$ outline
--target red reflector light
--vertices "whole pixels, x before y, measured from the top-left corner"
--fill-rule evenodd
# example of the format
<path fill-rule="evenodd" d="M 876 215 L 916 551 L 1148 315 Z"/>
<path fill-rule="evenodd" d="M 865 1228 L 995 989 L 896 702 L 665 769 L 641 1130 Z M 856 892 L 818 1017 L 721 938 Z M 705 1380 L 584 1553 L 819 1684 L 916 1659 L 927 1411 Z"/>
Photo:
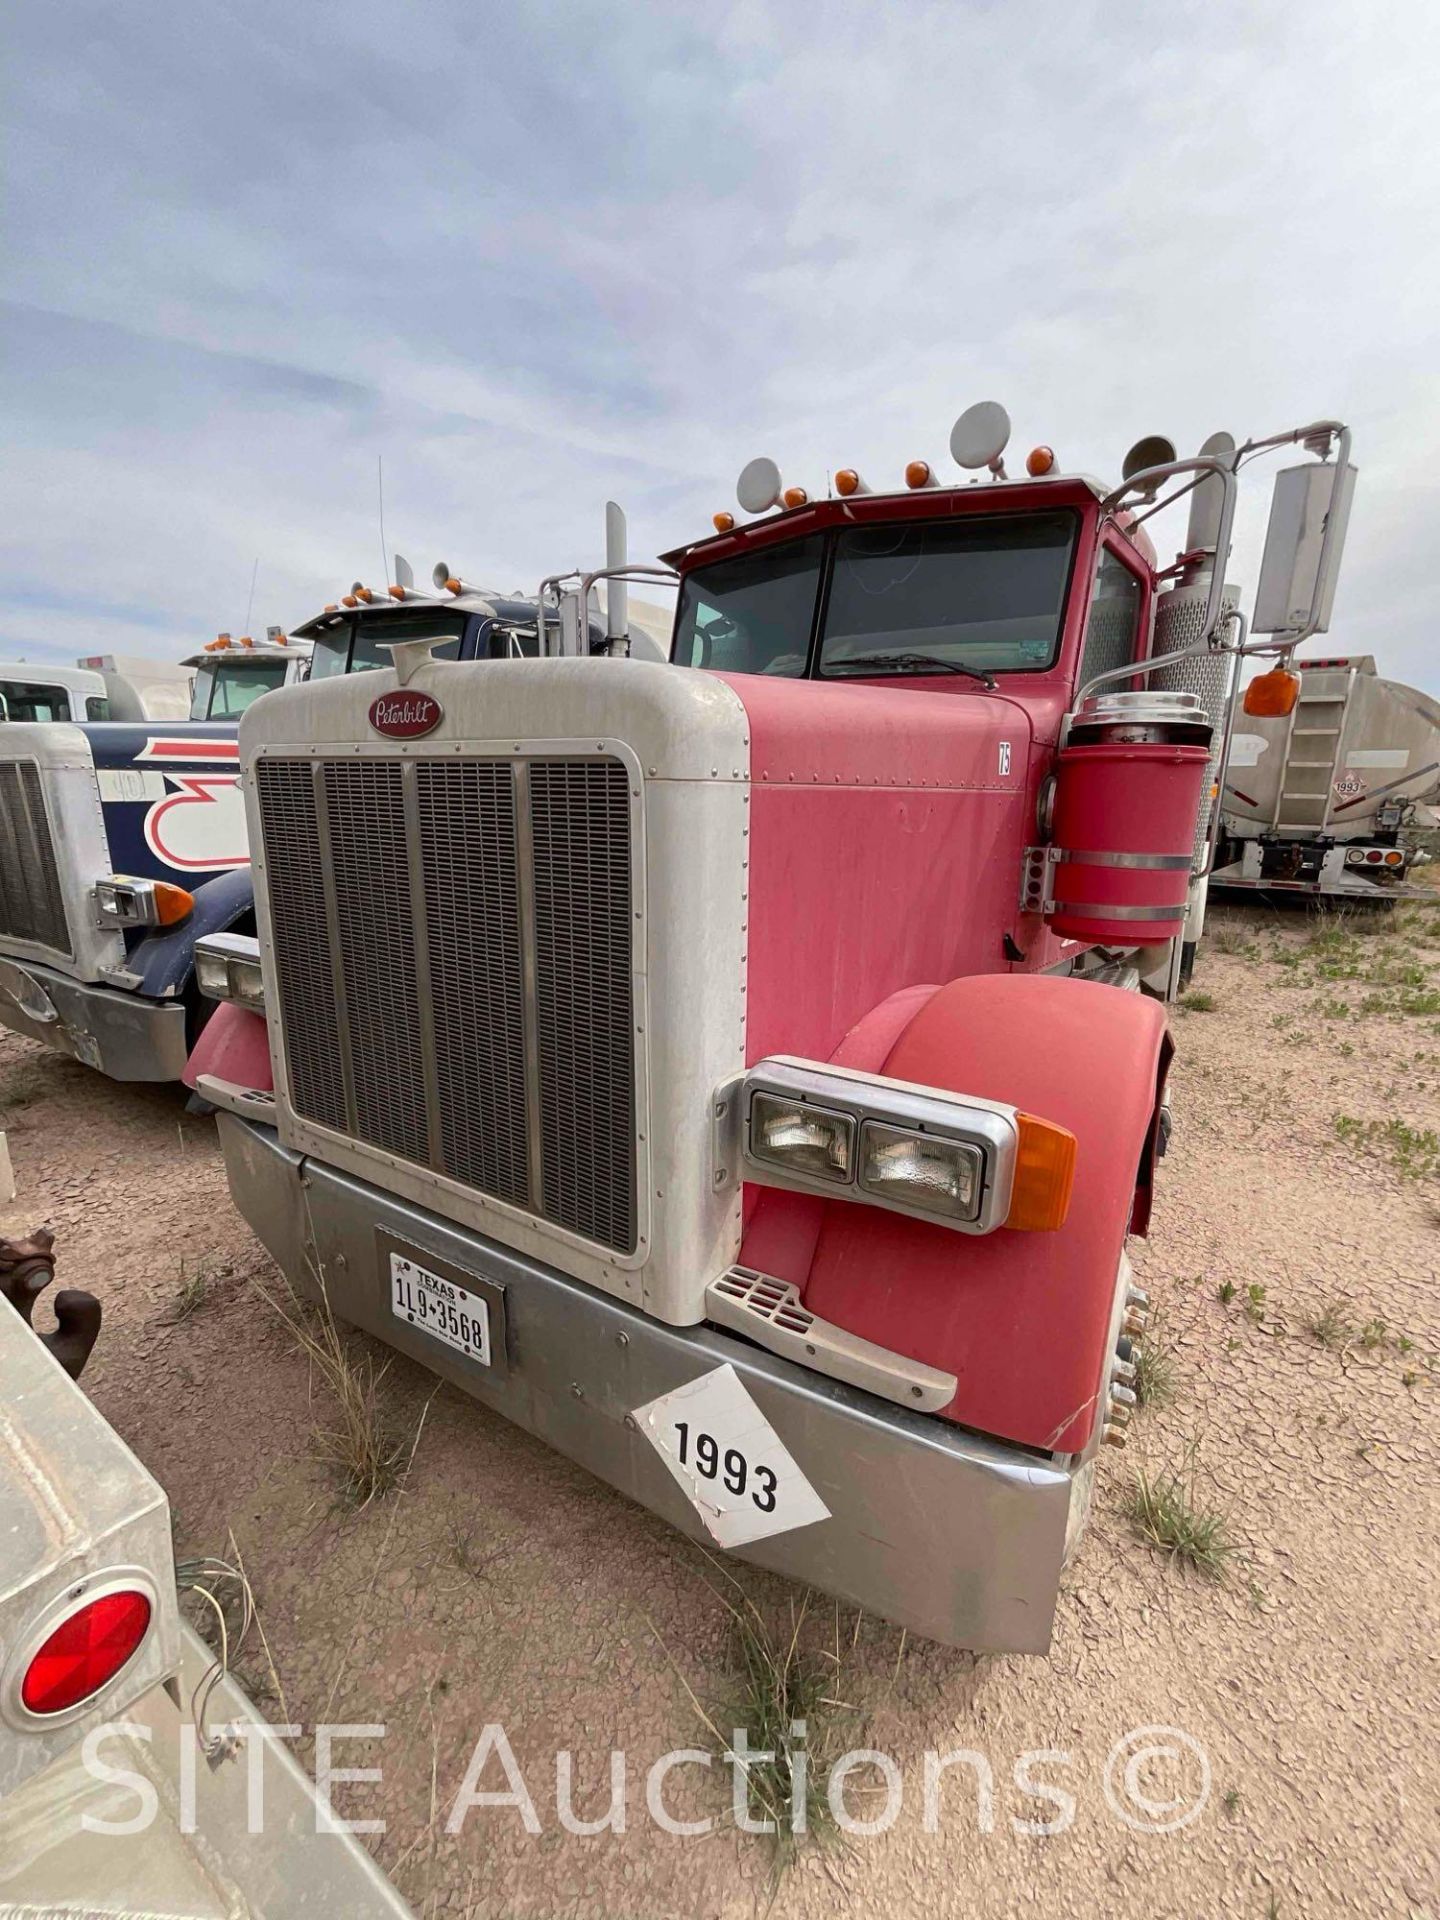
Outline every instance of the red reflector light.
<path fill-rule="evenodd" d="M 53 1631 L 32 1658 L 21 1683 L 21 1699 L 26 1710 L 35 1715 L 58 1714 L 94 1696 L 125 1667 L 144 1641 L 152 1615 L 151 1600 L 141 1591 L 128 1589 L 106 1594 L 79 1608 Z"/>

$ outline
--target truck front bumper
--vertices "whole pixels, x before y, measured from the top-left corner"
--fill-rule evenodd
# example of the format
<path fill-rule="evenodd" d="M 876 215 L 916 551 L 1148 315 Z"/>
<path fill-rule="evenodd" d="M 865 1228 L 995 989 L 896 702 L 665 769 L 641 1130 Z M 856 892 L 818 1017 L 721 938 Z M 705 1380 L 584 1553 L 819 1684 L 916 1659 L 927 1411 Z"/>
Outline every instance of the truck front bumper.
<path fill-rule="evenodd" d="M 830 1593 L 941 1643 L 994 1651 L 1043 1653 L 1048 1650 L 1061 1568 L 1085 1514 L 1093 1468 L 1026 1453 L 826 1378 L 709 1326 L 671 1327 L 568 1277 L 282 1146 L 273 1127 L 223 1111 L 217 1115 L 231 1192 L 242 1214 L 295 1288 L 313 1294 L 320 1275 L 335 1314 L 400 1349 L 714 1551 L 700 1516 L 632 1416 L 652 1400 L 729 1364 L 828 1509 L 830 1517 L 733 1549 L 737 1556 Z M 501 1366 L 485 1367 L 394 1316 L 381 1236 L 503 1290 L 505 1347 Z"/>
<path fill-rule="evenodd" d="M 118 1081 L 179 1081 L 188 1058 L 186 1009 L 177 1002 L 162 1002 L 112 987 L 77 981 L 54 969 L 32 962 L 0 958 L 0 1022 L 17 1032 L 70 1055 Z"/>

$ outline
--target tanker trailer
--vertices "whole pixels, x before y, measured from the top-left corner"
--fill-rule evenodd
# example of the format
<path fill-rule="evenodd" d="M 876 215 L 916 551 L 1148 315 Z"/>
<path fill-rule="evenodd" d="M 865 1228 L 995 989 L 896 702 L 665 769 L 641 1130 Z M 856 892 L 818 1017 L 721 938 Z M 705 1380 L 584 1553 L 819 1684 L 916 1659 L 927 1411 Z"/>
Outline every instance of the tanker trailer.
<path fill-rule="evenodd" d="M 1300 677 L 1299 695 L 1288 715 L 1238 714 L 1222 781 L 1220 844 L 1211 882 L 1214 887 L 1368 899 L 1414 896 L 1420 890 L 1406 883 L 1416 852 L 1404 843 L 1404 828 L 1434 824 L 1432 805 L 1440 793 L 1440 703 L 1425 693 L 1378 675 L 1371 655 L 1292 661 Z"/>

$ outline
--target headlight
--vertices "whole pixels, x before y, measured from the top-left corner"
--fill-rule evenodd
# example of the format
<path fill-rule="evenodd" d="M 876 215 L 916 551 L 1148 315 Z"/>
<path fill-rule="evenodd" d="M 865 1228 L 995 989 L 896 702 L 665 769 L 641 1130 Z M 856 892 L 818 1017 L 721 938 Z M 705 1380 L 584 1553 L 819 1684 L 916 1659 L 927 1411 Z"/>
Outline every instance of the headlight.
<path fill-rule="evenodd" d="M 1066 1218 L 1074 1172 L 1075 1138 L 1067 1129 L 1000 1103 L 785 1057 L 762 1060 L 745 1074 L 738 1100 L 717 1096 L 717 1113 L 739 1112 L 739 1142 L 718 1142 L 723 1167 L 739 1166 L 742 1178 L 759 1184 L 846 1199 L 919 1217 L 963 1232 L 984 1233 L 1002 1225 L 1025 1230 L 1053 1230 Z"/>
<path fill-rule="evenodd" d="M 102 927 L 168 926 L 177 924 L 187 918 L 193 910 L 194 898 L 187 890 L 169 883 L 125 876 L 115 875 L 97 883 L 94 889 L 97 923 Z"/>
<path fill-rule="evenodd" d="M 232 934 L 218 934 L 205 937 L 196 943 L 195 960 L 196 981 L 201 993 L 210 999 L 234 1003 L 263 1014 L 265 1008 L 263 978 L 258 939 Z"/>
<path fill-rule="evenodd" d="M 750 1142 L 752 1154 L 797 1172 L 828 1181 L 848 1183 L 852 1176 L 855 1121 L 846 1114 L 758 1092 L 752 1098 L 750 1110 Z"/>
<path fill-rule="evenodd" d="M 978 1210 L 984 1170 L 984 1155 L 979 1147 L 868 1121 L 862 1126 L 859 1185 L 879 1197 L 958 1220 L 973 1221 Z"/>

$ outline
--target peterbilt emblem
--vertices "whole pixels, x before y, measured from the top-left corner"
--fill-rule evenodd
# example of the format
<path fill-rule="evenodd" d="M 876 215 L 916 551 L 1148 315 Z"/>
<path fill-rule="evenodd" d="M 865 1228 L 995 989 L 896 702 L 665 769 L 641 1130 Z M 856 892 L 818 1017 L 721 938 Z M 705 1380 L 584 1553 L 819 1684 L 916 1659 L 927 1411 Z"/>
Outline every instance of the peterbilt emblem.
<path fill-rule="evenodd" d="M 412 739 L 422 737 L 434 731 L 443 719 L 443 708 L 435 697 L 423 691 L 406 690 L 379 695 L 370 705 L 368 712 L 369 723 L 374 730 L 388 737 L 400 739 Z"/>

